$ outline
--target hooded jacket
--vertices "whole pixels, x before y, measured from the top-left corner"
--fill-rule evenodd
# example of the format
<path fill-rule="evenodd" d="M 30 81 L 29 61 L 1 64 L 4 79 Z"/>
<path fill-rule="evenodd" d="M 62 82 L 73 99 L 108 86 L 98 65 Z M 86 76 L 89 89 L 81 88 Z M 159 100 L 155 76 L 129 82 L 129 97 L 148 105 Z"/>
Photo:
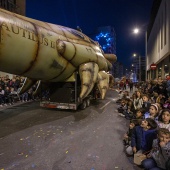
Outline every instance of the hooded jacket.
<path fill-rule="evenodd" d="M 144 130 L 143 129 L 141 126 L 136 126 L 133 131 L 131 141 L 131 145 L 132 147 L 136 147 L 137 151 L 142 150 L 143 152 L 147 152 L 147 151 L 151 150 L 152 146 L 152 144 L 153 140 L 157 138 L 157 136 L 156 129 L 154 129 L 150 130 L 150 129 L 146 131 Z"/>

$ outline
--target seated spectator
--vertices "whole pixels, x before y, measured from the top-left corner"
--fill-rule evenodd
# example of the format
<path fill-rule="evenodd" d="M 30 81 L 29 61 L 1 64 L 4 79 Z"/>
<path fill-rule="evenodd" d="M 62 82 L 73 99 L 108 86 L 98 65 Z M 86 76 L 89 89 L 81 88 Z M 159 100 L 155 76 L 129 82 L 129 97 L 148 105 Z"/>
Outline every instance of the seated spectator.
<path fill-rule="evenodd" d="M 144 113 L 145 113 L 143 108 L 136 110 L 136 112 L 134 116 L 133 115 L 133 119 L 139 119 L 143 120 L 144 118 Z"/>
<path fill-rule="evenodd" d="M 3 90 L 5 87 L 5 79 L 6 78 L 2 77 L 0 79 L 0 85 Z"/>
<path fill-rule="evenodd" d="M 151 103 L 149 100 L 150 100 L 149 96 L 147 94 L 143 94 L 142 97 L 143 102 L 142 107 L 144 110 L 144 112 L 149 112 L 149 110 Z"/>
<path fill-rule="evenodd" d="M 26 92 L 20 95 L 22 103 L 23 102 L 29 101 L 28 100 L 28 93 Z"/>
<path fill-rule="evenodd" d="M 168 98 L 163 105 L 163 109 L 164 108 L 170 109 L 170 97 L 168 97 Z"/>
<path fill-rule="evenodd" d="M 128 91 L 124 91 L 124 95 L 123 98 L 126 98 L 124 99 L 129 98 L 130 98 L 129 93 Z"/>
<path fill-rule="evenodd" d="M 10 94 L 12 97 L 14 101 L 20 101 L 20 97 L 18 93 L 17 94 L 17 90 L 16 92 L 12 86 L 11 88 L 11 94 Z"/>
<path fill-rule="evenodd" d="M 159 110 L 158 112 L 158 116 L 157 119 L 161 113 L 163 109 L 163 103 L 154 103 L 158 106 Z"/>
<path fill-rule="evenodd" d="M 13 98 L 10 88 L 7 86 L 5 89 L 5 97 L 6 103 L 10 104 L 9 105 L 13 104 L 14 101 Z"/>
<path fill-rule="evenodd" d="M 136 112 L 134 108 L 133 101 L 131 100 L 130 99 L 127 103 L 127 109 L 124 113 L 125 116 L 121 115 L 124 117 L 129 120 L 133 118 L 134 118 L 134 112 Z"/>
<path fill-rule="evenodd" d="M 158 105 L 155 103 L 156 104 L 151 104 L 149 111 L 150 112 L 146 112 L 144 115 L 145 120 L 147 118 L 151 118 L 156 120 L 158 115 L 159 111 Z"/>
<path fill-rule="evenodd" d="M 138 124 L 137 120 L 130 120 L 129 127 L 128 131 L 125 133 L 123 141 L 125 146 L 127 147 L 128 146 L 131 144 L 131 139 L 133 128 Z"/>
<path fill-rule="evenodd" d="M 151 103 L 156 103 L 156 99 L 158 98 L 158 93 L 154 91 L 151 98 Z"/>
<path fill-rule="evenodd" d="M 165 96 L 163 94 L 159 94 L 157 98 L 156 99 L 156 103 L 160 103 L 164 104 L 165 102 Z"/>
<path fill-rule="evenodd" d="M 126 100 L 122 100 L 119 108 L 118 107 L 118 112 L 120 113 L 124 113 L 122 112 L 126 111 L 127 107 Z"/>
<path fill-rule="evenodd" d="M 137 152 L 144 153 L 151 150 L 152 146 L 152 143 L 155 138 L 156 140 L 157 134 L 156 132 L 157 124 L 154 119 L 148 118 L 144 120 L 143 120 L 140 126 L 136 126 L 133 131 L 132 133 L 131 142 L 131 146 L 129 146 L 126 150 L 127 155 L 132 155 Z"/>
<path fill-rule="evenodd" d="M 139 91 L 136 92 L 136 97 L 133 101 L 135 110 L 142 108 L 143 103 L 142 96 L 141 92 Z"/>
<path fill-rule="evenodd" d="M 34 100 L 33 91 L 33 90 L 34 89 L 30 88 L 27 93 L 28 93 L 28 102 L 30 100 Z"/>
<path fill-rule="evenodd" d="M 158 118 L 158 122 L 156 123 L 158 123 L 158 127 L 161 128 L 165 128 L 169 130 L 170 132 L 170 110 L 168 109 L 163 109 L 161 114 Z"/>
<path fill-rule="evenodd" d="M 164 128 L 160 128 L 158 131 L 158 138 L 154 140 L 153 141 L 152 149 L 150 153 L 147 156 L 148 159 L 146 159 L 142 161 L 142 165 L 145 169 L 150 170 L 154 170 L 152 169 L 159 170 L 164 170 L 168 169 L 164 166 L 166 166 L 166 162 L 170 156 L 170 134 L 169 130 Z"/>
<path fill-rule="evenodd" d="M 2 86 L 0 86 L 0 106 L 2 107 L 4 104 L 6 107 L 5 98 L 5 92 L 2 88 Z"/>

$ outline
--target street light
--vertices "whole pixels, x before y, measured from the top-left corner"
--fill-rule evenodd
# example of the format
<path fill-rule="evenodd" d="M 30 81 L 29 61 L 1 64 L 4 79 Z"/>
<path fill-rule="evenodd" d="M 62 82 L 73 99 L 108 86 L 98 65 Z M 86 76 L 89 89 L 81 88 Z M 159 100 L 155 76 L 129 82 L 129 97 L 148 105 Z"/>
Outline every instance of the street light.
<path fill-rule="evenodd" d="M 139 83 L 141 80 L 141 57 L 142 56 L 138 55 L 138 59 L 139 69 Z M 137 54 L 135 53 L 134 52 L 133 57 L 137 57 Z"/>
<path fill-rule="evenodd" d="M 139 81 L 141 81 L 141 57 L 138 53 L 139 65 Z M 142 31 L 142 30 L 136 27 L 136 28 L 133 29 L 133 33 L 136 35 L 140 34 Z M 137 57 L 137 54 L 135 53 L 134 52 L 133 57 Z"/>
<path fill-rule="evenodd" d="M 138 34 L 139 33 L 139 29 L 138 28 L 134 28 L 133 32 L 134 34 Z"/>

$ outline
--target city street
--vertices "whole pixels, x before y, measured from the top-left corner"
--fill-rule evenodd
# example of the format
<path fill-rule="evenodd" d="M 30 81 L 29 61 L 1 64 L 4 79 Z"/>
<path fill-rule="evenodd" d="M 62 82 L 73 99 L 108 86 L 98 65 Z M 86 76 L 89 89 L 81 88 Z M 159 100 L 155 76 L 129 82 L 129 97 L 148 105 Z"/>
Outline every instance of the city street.
<path fill-rule="evenodd" d="M 170 0 L 133 0 L 122 1 L 118 0 L 110 1 L 65 0 L 59 1 L 53 0 L 49 1 L 35 0 L 0 0 L 0 121 L 0 170 L 139 170 L 151 168 L 160 168 L 167 169 L 167 159 L 170 159 L 170 155 L 167 150 L 168 140 L 161 140 L 162 136 L 167 136 L 169 132 L 159 128 L 169 128 L 168 110 L 163 109 L 169 107 L 170 87 L 170 34 Z M 148 117 L 156 120 L 157 128 L 158 147 L 151 146 L 154 130 L 153 123 L 148 119 L 142 124 L 137 119 L 143 119 Z M 143 151 L 146 155 L 150 151 L 150 155 L 154 160 L 143 162 L 141 167 L 135 164 L 141 164 L 141 155 L 135 154 L 133 160 L 133 152 Z M 125 97 L 131 100 L 118 100 Z M 143 128 L 135 127 L 139 123 Z M 142 155 L 143 160 L 149 156 Z M 164 153 L 160 148 L 164 147 Z M 80 108 L 78 110 L 67 110 Z M 127 145 L 132 145 L 132 149 Z"/>
<path fill-rule="evenodd" d="M 118 92 L 111 90 L 108 92 L 105 100 L 92 101 L 91 106 L 83 110 L 75 111 L 59 110 L 55 110 L 40 108 L 38 101 L 17 104 L 6 109 L 2 108 L 0 110 L 0 170 L 33 170 L 31 169 L 39 170 L 115 170 L 113 169 L 127 170 L 140 169 L 135 165 L 133 164 L 131 158 L 127 158 L 125 154 L 124 155 L 122 140 L 123 135 L 127 130 L 128 121 L 123 118 L 118 116 L 118 113 L 114 110 L 118 107 L 115 102 L 118 97 Z"/>

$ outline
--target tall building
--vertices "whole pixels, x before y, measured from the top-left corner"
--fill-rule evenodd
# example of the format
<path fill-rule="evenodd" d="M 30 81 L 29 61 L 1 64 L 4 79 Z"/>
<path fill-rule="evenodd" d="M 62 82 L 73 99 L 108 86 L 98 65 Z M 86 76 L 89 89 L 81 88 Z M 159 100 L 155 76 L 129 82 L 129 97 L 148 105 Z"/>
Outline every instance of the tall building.
<path fill-rule="evenodd" d="M 95 40 L 99 42 L 99 43 L 102 47 L 103 51 L 106 53 L 112 53 L 116 55 L 116 34 L 114 28 L 110 26 L 107 26 L 103 27 L 98 27 L 97 29 L 96 36 L 94 38 Z"/>
<path fill-rule="evenodd" d="M 0 0 L 0 8 L 6 9 L 7 10 L 21 15 L 25 15 L 25 0 Z"/>
<path fill-rule="evenodd" d="M 98 41 L 101 46 L 102 50 L 103 48 L 104 53 L 108 53 L 112 54 L 111 53 L 116 55 L 116 34 L 114 28 L 110 26 L 105 26 L 103 27 L 98 27 L 95 32 L 95 33 L 92 34 L 91 37 L 93 40 Z M 115 71 L 114 66 L 111 72 L 111 73 L 115 78 Z"/>
<path fill-rule="evenodd" d="M 152 8 L 150 20 L 147 32 L 146 47 L 146 65 L 147 79 L 149 80 L 154 79 L 160 76 L 164 79 L 166 75 L 170 73 L 170 38 L 169 40 L 170 34 L 170 6 L 170 1 L 168 0 L 154 0 Z M 154 63 L 154 67 L 152 67 L 153 65 Z"/>
<path fill-rule="evenodd" d="M 137 55 L 139 56 L 134 57 L 132 62 L 134 66 L 134 70 L 137 76 L 137 80 L 145 81 L 144 80 L 146 79 L 145 75 L 146 71 L 145 67 L 146 69 L 146 60 L 145 56 L 141 56 Z"/>
<path fill-rule="evenodd" d="M 121 79 L 124 75 L 124 68 L 123 64 L 117 61 L 113 64 L 113 75 L 116 79 L 117 78 Z"/>
<path fill-rule="evenodd" d="M 2 8 L 9 11 L 22 15 L 26 16 L 25 15 L 25 0 L 0 0 L 0 8 Z M 8 74 L 11 78 L 12 76 L 12 75 L 7 73 L 1 72 L 0 71 L 0 76 L 4 76 Z"/>

